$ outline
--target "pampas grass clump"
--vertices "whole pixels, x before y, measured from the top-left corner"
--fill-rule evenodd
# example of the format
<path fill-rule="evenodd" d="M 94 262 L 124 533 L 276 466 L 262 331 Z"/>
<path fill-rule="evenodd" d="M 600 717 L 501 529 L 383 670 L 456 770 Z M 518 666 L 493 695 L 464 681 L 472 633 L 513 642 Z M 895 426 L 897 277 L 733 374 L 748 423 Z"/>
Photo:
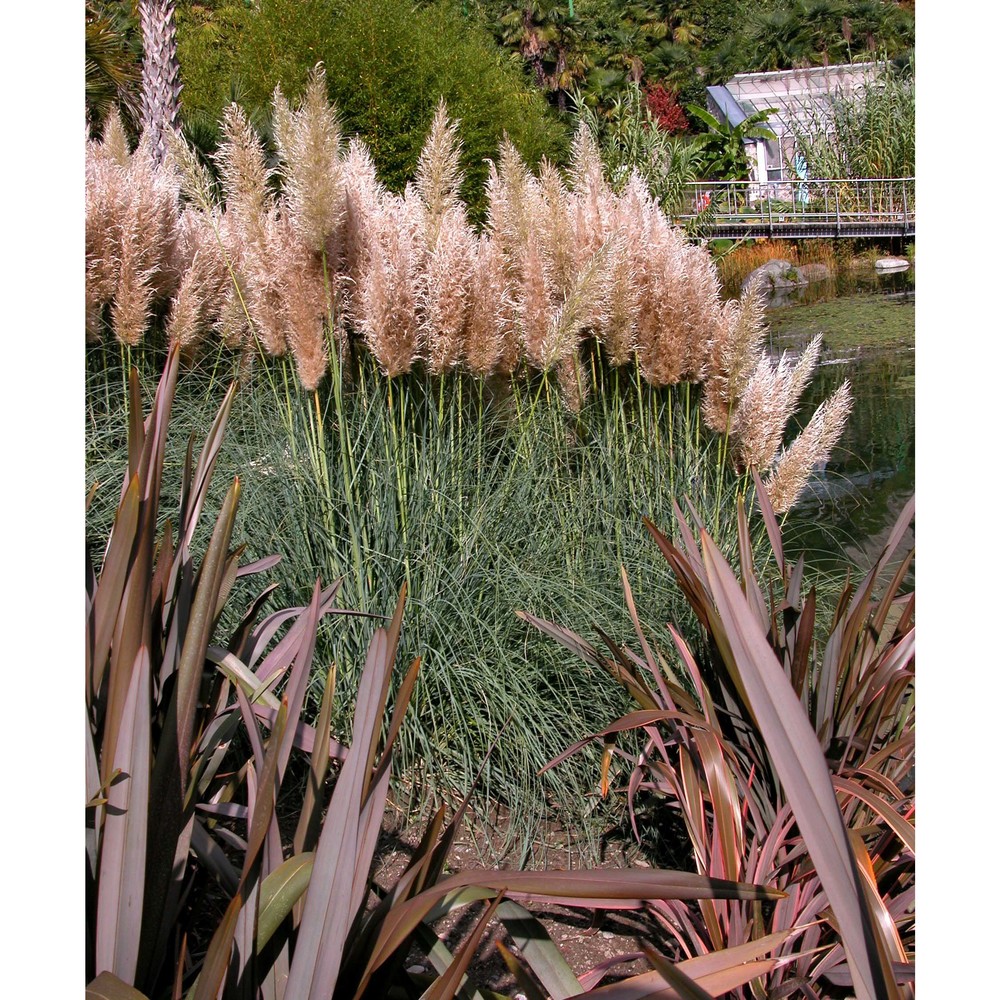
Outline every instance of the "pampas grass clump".
<path fill-rule="evenodd" d="M 328 105 L 323 67 L 317 66 L 299 106 L 293 109 L 278 89 L 272 97 L 276 155 L 272 157 L 238 105 L 226 110 L 216 160 L 224 200 L 219 204 L 194 153 L 175 135 L 167 165 L 156 167 L 146 140 L 131 154 L 119 122 L 113 118 L 101 143 L 87 143 L 87 337 L 99 340 L 106 315 L 119 342 L 138 345 L 159 303 L 167 303 L 166 335 L 193 353 L 213 332 L 241 355 L 292 356 L 299 383 L 310 393 L 322 385 L 333 355 L 365 348 L 388 379 L 420 368 L 436 377 L 451 372 L 516 379 L 551 371 L 569 413 L 577 413 L 593 382 L 581 369 L 595 351 L 614 368 L 632 363 L 653 389 L 684 382 L 702 384 L 702 415 L 708 427 L 725 436 L 738 467 L 766 473 L 775 468 L 786 427 L 819 355 L 818 341 L 796 362 L 770 359 L 763 350 L 763 316 L 754 293 L 724 306 L 712 257 L 672 223 L 636 173 L 616 191 L 606 182 L 595 140 L 584 124 L 576 134 L 566 174 L 547 161 L 533 174 L 508 140 L 489 167 L 487 225 L 477 233 L 459 197 L 461 139 L 443 103 L 439 104 L 413 180 L 400 195 L 379 184 L 369 152 L 356 140 L 345 147 L 335 111 Z M 794 501 L 797 466 L 826 449 L 850 400 L 847 388 L 819 414 L 819 424 L 770 478 L 775 508 Z"/>
<path fill-rule="evenodd" d="M 181 210 L 178 181 L 173 172 L 157 168 L 151 139 L 144 134 L 134 152 L 130 152 L 122 120 L 116 111 L 109 116 L 101 142 L 87 139 L 85 214 L 86 281 L 86 332 L 89 343 L 101 340 L 102 312 L 109 306 L 111 329 L 119 342 L 133 347 L 139 343 L 149 326 L 155 306 L 168 300 L 178 288 L 183 262 L 178 259 Z"/>

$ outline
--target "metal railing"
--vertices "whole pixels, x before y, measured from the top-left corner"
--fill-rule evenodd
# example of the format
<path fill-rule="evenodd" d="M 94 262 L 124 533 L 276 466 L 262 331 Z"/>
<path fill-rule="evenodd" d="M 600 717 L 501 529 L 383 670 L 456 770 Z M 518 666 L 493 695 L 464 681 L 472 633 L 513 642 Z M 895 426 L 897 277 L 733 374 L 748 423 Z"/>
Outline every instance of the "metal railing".
<path fill-rule="evenodd" d="M 746 181 L 713 182 L 699 181 L 686 185 L 689 196 L 686 210 L 674 217 L 676 222 L 694 224 L 697 229 L 711 235 L 728 237 L 747 236 L 831 237 L 842 236 L 915 236 L 915 178 L 883 179 L 791 179 L 762 182 Z"/>

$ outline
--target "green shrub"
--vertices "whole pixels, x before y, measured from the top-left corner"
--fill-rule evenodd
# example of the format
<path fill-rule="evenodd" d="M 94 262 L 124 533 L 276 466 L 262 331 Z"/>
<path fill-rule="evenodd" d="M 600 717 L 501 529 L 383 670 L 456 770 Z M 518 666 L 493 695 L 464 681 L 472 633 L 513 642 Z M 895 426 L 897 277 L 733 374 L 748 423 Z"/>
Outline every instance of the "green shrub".
<path fill-rule="evenodd" d="M 217 140 L 219 111 L 232 101 L 242 99 L 242 84 L 235 74 L 234 55 L 239 38 L 252 22 L 255 14 L 252 8 L 241 0 L 230 2 L 223 1 L 210 7 L 188 2 L 178 4 L 176 11 L 177 46 L 183 86 L 181 111 L 185 130 L 194 133 L 202 147 L 212 148 Z"/>
<path fill-rule="evenodd" d="M 276 84 L 294 104 L 304 92 L 309 72 L 318 61 L 325 64 L 330 98 L 340 113 L 346 134 L 361 136 L 370 148 L 382 181 L 398 192 L 412 176 L 438 100 L 444 97 L 452 117 L 460 121 L 465 179 L 463 194 L 475 217 L 481 217 L 487 158 L 495 158 L 502 135 L 506 132 L 528 162 L 537 163 L 543 155 L 559 160 L 566 147 L 565 132 L 541 95 L 531 90 L 483 29 L 463 19 L 457 10 L 438 3 L 409 10 L 389 0 L 264 0 L 252 14 L 231 5 L 222 6 L 210 19 L 190 16 L 178 25 L 186 121 L 217 122 L 225 105 L 236 97 L 253 119 L 264 120 Z"/>

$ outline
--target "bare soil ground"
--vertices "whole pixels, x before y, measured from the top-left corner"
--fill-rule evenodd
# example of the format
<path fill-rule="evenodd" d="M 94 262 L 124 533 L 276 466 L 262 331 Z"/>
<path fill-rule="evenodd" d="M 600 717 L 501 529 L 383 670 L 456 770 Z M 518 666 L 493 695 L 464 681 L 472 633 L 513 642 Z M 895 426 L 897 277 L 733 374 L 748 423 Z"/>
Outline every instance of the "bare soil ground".
<path fill-rule="evenodd" d="M 651 944 L 659 950 L 670 951 L 669 940 L 652 916 L 642 911 L 600 911 L 536 903 L 525 905 L 539 919 L 578 977 L 601 965 L 606 966 L 600 981 L 605 984 L 647 971 L 649 966 L 642 953 L 642 946 Z M 542 860 L 531 862 L 524 866 L 534 870 L 576 870 L 587 866 L 614 869 L 628 866 L 649 867 L 649 862 L 631 845 L 616 843 L 610 846 L 596 865 L 585 865 L 567 832 L 553 825 L 546 830 L 544 850 L 537 853 Z M 498 920 L 482 941 L 467 975 L 476 986 L 513 997 L 520 989 L 495 946 L 498 940 L 516 954 L 517 950 Z M 387 889 L 404 870 L 422 832 L 417 828 L 396 832 L 384 831 L 373 880 Z M 521 867 L 502 860 L 498 863 L 485 860 L 495 856 L 492 847 L 467 827 L 458 837 L 448 859 L 448 868 L 455 872 L 481 868 Z M 482 905 L 472 905 L 438 922 L 434 930 L 452 953 L 463 944 L 482 913 Z M 407 963 L 411 971 L 433 971 L 424 955 L 414 950 Z M 502 841 L 502 825 L 495 835 L 497 843 Z"/>

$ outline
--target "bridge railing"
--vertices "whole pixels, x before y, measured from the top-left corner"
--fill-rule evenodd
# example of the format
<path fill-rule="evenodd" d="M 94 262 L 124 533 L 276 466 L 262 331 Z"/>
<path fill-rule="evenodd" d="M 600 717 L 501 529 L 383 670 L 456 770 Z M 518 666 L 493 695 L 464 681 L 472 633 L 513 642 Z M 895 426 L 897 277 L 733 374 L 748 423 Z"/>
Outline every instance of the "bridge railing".
<path fill-rule="evenodd" d="M 710 227 L 740 224 L 824 225 L 838 228 L 866 224 L 902 227 L 912 231 L 915 221 L 915 178 L 907 178 L 829 179 L 792 179 L 762 182 L 746 181 L 694 182 L 687 185 L 686 207 L 676 219 L 681 222 L 698 218 Z"/>

